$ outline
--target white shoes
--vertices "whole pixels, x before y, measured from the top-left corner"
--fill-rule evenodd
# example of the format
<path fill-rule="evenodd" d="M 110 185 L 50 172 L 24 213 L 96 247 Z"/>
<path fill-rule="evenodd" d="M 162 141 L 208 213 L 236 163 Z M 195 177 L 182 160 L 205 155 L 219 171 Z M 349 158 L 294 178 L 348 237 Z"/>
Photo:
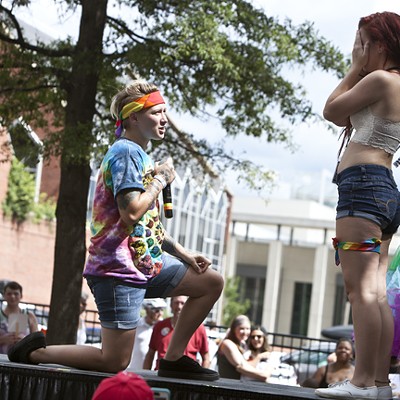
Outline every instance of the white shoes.
<path fill-rule="evenodd" d="M 381 399 L 381 397 L 378 397 L 378 389 L 376 386 L 366 387 L 361 388 L 354 385 L 348 380 L 344 380 L 346 381 L 336 383 L 331 385 L 327 388 L 320 388 L 315 390 L 316 395 L 324 398 L 341 399 L 355 399 L 359 400 L 370 399 L 376 400 L 377 399 Z M 381 394 L 387 394 L 389 390 L 385 389 L 387 390 Z M 387 399 L 383 396 L 382 399 Z"/>
<path fill-rule="evenodd" d="M 381 386 L 383 387 L 378 387 L 378 393 L 377 400 L 392 400 L 392 395 L 393 397 L 391 386 Z"/>

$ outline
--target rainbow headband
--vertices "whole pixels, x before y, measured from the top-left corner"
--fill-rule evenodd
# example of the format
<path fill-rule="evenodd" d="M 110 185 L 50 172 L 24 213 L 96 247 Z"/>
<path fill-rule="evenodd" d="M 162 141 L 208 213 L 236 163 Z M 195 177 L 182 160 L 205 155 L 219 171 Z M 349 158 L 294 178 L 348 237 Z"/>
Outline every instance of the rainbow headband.
<path fill-rule="evenodd" d="M 159 104 L 164 104 L 165 102 L 161 95 L 159 91 L 155 91 L 148 94 L 125 105 L 119 114 L 118 119 L 115 125 L 117 128 L 115 131 L 115 136 L 120 137 L 123 131 L 123 127 L 122 122 L 129 117 L 132 112 L 137 112 L 143 109 L 149 108 Z"/>

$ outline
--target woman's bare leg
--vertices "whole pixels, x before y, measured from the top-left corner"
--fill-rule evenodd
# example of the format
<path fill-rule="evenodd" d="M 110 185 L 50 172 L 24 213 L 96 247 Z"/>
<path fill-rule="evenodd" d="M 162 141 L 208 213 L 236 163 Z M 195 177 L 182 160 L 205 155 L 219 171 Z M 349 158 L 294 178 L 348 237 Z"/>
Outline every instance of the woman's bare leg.
<path fill-rule="evenodd" d="M 390 307 L 387 302 L 386 287 L 386 276 L 388 265 L 388 251 L 392 235 L 382 237 L 381 253 L 379 261 L 378 298 L 378 302 L 380 309 L 382 321 L 382 331 L 380 341 L 376 375 L 376 386 L 384 386 L 389 384 L 388 379 L 390 364 L 392 345 L 394 337 L 394 326 L 393 315 Z"/>
<path fill-rule="evenodd" d="M 171 297 L 181 295 L 185 295 L 189 297 L 182 310 L 172 336 L 171 341 L 164 359 L 174 361 L 180 358 L 183 354 L 191 337 L 200 324 L 202 323 L 215 303 L 218 299 L 223 289 L 223 279 L 220 274 L 210 268 L 202 274 L 199 274 L 191 268 L 189 268 L 181 282 L 170 294 Z"/>
<path fill-rule="evenodd" d="M 102 349 L 85 345 L 54 345 L 34 351 L 30 355 L 31 361 L 37 363 L 48 363 L 65 365 L 74 368 L 104 372 L 115 373 L 125 369 L 129 364 L 133 347 L 135 333 L 135 329 L 131 330 L 122 330 L 102 328 Z"/>
<path fill-rule="evenodd" d="M 351 382 L 359 387 L 375 386 L 375 382 L 377 371 L 383 324 L 380 306 L 378 300 L 379 285 L 379 254 L 372 252 L 343 250 L 339 250 L 339 252 L 345 285 L 349 300 L 352 306 L 352 310 L 355 338 L 355 371 Z M 379 226 L 371 221 L 361 218 L 347 217 L 337 220 L 336 225 L 337 238 L 341 241 L 362 242 L 371 238 L 381 239 L 381 230 Z"/>

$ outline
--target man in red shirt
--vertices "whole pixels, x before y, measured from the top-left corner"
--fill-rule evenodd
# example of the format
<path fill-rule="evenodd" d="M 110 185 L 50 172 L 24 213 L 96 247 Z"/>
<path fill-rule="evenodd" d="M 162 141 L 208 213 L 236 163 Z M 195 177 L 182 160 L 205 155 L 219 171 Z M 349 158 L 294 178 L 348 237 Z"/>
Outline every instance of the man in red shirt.
<path fill-rule="evenodd" d="M 155 369 L 158 370 L 160 360 L 165 356 L 169 343 L 171 339 L 173 330 L 178 320 L 181 311 L 187 299 L 186 296 L 171 297 L 171 309 L 173 316 L 162 321 L 157 322 L 154 326 L 149 345 L 149 349 L 145 357 L 143 365 L 143 369 L 151 369 L 155 354 L 157 351 L 158 357 Z M 184 354 L 197 361 L 197 355 L 200 354 L 202 359 L 201 365 L 206 368 L 210 366 L 210 361 L 208 345 L 208 340 L 204 326 L 200 325 L 191 338 L 185 350 Z"/>

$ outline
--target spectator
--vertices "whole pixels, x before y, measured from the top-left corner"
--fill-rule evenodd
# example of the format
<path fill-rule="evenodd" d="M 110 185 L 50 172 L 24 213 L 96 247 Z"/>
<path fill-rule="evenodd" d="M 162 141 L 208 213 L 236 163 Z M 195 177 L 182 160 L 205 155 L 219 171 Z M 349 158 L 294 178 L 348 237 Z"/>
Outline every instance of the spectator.
<path fill-rule="evenodd" d="M 78 329 L 77 334 L 77 340 L 76 344 L 81 345 L 85 344 L 87 339 L 86 328 L 84 312 L 86 311 L 87 304 L 88 294 L 84 292 L 82 292 L 80 300 L 80 313 Z"/>
<path fill-rule="evenodd" d="M 109 378 L 102 380 L 93 395 L 92 400 L 154 400 L 153 392 L 144 379 L 133 373 L 125 372 L 119 372 L 119 373 Z"/>
<path fill-rule="evenodd" d="M 172 336 L 172 333 L 180 315 L 182 309 L 187 300 L 186 296 L 171 297 L 171 309 L 173 316 L 157 323 L 156 324 L 153 329 L 148 349 L 143 366 L 144 369 L 151 369 L 155 354 L 157 351 L 158 355 L 156 366 L 157 370 L 159 367 L 159 362 L 165 355 Z M 192 359 L 197 360 L 197 354 L 200 353 L 202 360 L 201 364 L 204 368 L 208 368 L 210 364 L 210 361 L 208 345 L 208 340 L 204 326 L 200 325 L 189 341 L 184 354 Z"/>
<path fill-rule="evenodd" d="M 320 388 L 326 388 L 331 384 L 338 382 L 345 381 L 346 379 L 351 380 L 354 373 L 354 364 L 353 366 L 354 351 L 353 346 L 350 340 L 343 338 L 338 341 L 335 352 L 336 359 L 335 361 L 317 369 L 313 376 L 305 380 L 302 385 L 303 387 Z"/>
<path fill-rule="evenodd" d="M 7 353 L 9 348 L 26 336 L 30 333 L 38 331 L 38 322 L 33 312 L 20 308 L 19 305 L 22 298 L 22 294 L 23 290 L 21 285 L 15 281 L 11 281 L 5 285 L 3 295 L 6 306 L 0 311 L 0 353 L 5 354 Z"/>
<path fill-rule="evenodd" d="M 217 356 L 218 360 L 218 369 L 221 377 L 240 380 L 242 375 L 260 381 L 266 382 L 270 376 L 273 369 L 273 367 L 269 366 L 264 370 L 259 370 L 250 362 L 245 359 L 244 354 L 247 349 L 247 344 L 246 342 L 250 334 L 251 326 L 249 318 L 244 315 L 240 315 L 233 319 L 228 332 L 225 338 L 221 343 Z M 260 355 L 256 358 L 261 360 L 263 356 Z"/>
<path fill-rule="evenodd" d="M 268 378 L 268 383 L 273 383 L 291 385 L 297 385 L 297 376 L 293 366 L 280 362 L 280 353 L 278 353 L 279 357 L 276 357 L 277 354 L 272 352 L 269 345 L 267 334 L 262 326 L 253 326 L 251 330 L 250 334 L 247 340 L 247 344 L 248 350 L 244 352 L 244 358 L 257 369 L 261 371 L 266 371 L 271 374 Z M 259 380 L 261 379 L 249 377 L 245 374 L 241 374 L 241 380 Z"/>
<path fill-rule="evenodd" d="M 145 357 L 149 348 L 149 344 L 155 323 L 163 319 L 163 313 L 167 305 L 164 299 L 158 298 L 145 300 L 143 303 L 146 315 L 139 320 L 136 331 L 133 351 L 131 361 L 127 369 L 136 370 L 143 369 L 143 365 Z M 155 362 L 151 367 L 155 368 Z"/>

